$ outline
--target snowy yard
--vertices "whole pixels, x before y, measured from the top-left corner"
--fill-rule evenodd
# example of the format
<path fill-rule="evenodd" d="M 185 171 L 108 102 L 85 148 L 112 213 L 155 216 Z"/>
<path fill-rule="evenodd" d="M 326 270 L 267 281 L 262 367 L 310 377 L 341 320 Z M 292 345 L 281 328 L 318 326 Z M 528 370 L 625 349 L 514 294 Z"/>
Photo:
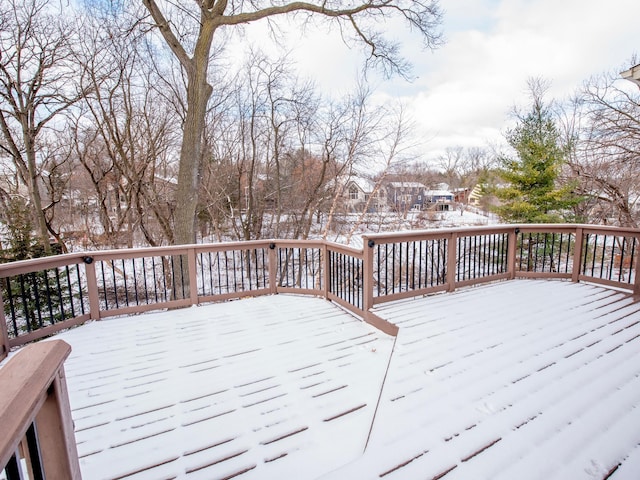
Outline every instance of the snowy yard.
<path fill-rule="evenodd" d="M 65 364 L 82 471 L 84 479 L 220 479 L 224 478 L 425 479 L 636 479 L 640 468 L 640 307 L 626 294 L 592 285 L 553 281 L 516 280 L 383 305 L 375 313 L 401 327 L 397 338 L 388 337 L 322 299 L 285 295 L 271 296 L 97 322 L 57 335 L 73 346 L 72 354 Z"/>

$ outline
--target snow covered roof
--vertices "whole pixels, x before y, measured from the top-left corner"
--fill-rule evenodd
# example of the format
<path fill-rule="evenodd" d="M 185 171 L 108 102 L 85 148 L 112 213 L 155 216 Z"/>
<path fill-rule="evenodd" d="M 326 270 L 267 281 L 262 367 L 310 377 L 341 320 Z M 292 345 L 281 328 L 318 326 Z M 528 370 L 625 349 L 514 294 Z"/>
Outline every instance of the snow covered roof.
<path fill-rule="evenodd" d="M 365 193 L 371 193 L 375 187 L 375 182 L 369 179 L 361 177 L 355 176 L 351 176 L 348 183 L 356 185 L 359 189 Z"/>
<path fill-rule="evenodd" d="M 394 188 L 415 188 L 422 189 L 426 188 L 423 183 L 406 181 L 407 182 L 399 181 L 391 181 L 386 184 Z"/>
<path fill-rule="evenodd" d="M 451 192 L 446 190 L 428 190 L 423 193 L 427 196 L 445 196 L 452 197 L 455 195 Z"/>
<path fill-rule="evenodd" d="M 90 323 L 58 335 L 74 348 L 65 366 L 83 478 L 89 479 L 238 478 L 349 479 L 353 478 L 548 479 L 635 478 L 640 462 L 640 309 L 629 295 L 593 285 L 541 280 L 516 280 L 382 305 L 375 313 L 401 327 L 396 339 L 386 336 L 327 301 L 318 298 L 278 295 Z"/>

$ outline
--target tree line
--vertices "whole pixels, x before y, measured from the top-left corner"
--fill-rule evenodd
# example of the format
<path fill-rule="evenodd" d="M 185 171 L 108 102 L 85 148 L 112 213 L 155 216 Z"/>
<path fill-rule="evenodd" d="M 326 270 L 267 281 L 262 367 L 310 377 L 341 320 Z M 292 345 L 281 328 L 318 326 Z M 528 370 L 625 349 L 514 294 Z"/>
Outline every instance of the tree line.
<path fill-rule="evenodd" d="M 437 2 L 408 0 L 351 2 L 237 2 L 205 0 L 200 2 L 84 0 L 76 7 L 46 0 L 0 0 L 0 202 L 5 234 L 13 248 L 38 243 L 37 250 L 50 254 L 52 241 L 63 249 L 70 243 L 82 248 L 190 243 L 200 238 L 218 239 L 299 238 L 327 234 L 336 216 L 344 211 L 344 181 L 355 174 L 369 176 L 378 189 L 387 175 L 405 178 L 421 177 L 426 182 L 445 181 L 453 188 L 471 189 L 477 184 L 486 185 L 486 197 L 495 196 L 504 208 L 511 194 L 501 187 L 517 185 L 518 169 L 532 168 L 518 142 L 523 139 L 526 114 L 517 118 L 519 126 L 505 135 L 512 150 L 506 154 L 487 149 L 450 149 L 434 163 L 419 163 L 411 124 L 402 106 L 377 103 L 364 77 L 354 92 L 327 96 L 308 79 L 300 78 L 285 52 L 276 59 L 253 46 L 241 60 L 231 57 L 224 44 L 248 22 L 268 21 L 276 38 L 279 30 L 272 19 L 294 14 L 301 25 L 332 25 L 340 29 L 347 43 L 364 47 L 366 62 L 387 72 L 408 75 L 410 64 L 398 54 L 398 45 L 386 37 L 377 14 L 396 14 L 415 28 L 429 49 L 441 42 L 438 30 L 441 17 Z M 538 94 L 539 116 L 550 128 L 544 155 L 551 154 L 547 188 L 549 195 L 540 208 L 547 217 L 512 217 L 503 209 L 504 219 L 533 221 L 562 217 L 637 226 L 639 111 L 638 96 L 607 75 L 589 80 L 573 102 L 559 107 Z M 551 197 L 559 199 L 558 189 L 570 195 L 561 204 L 548 203 Z M 516 189 L 515 198 L 522 198 L 523 190 Z"/>
<path fill-rule="evenodd" d="M 3 169 L 0 191 L 4 224 L 23 223 L 22 232 L 35 231 L 42 249 L 49 250 L 52 237 L 60 245 L 77 236 L 82 245 L 125 246 L 191 243 L 199 236 L 245 239 L 267 236 L 308 237 L 314 215 L 337 208 L 341 178 L 383 156 L 388 163 L 402 152 L 406 121 L 395 107 L 375 104 L 364 82 L 354 93 L 323 97 L 311 81 L 298 77 L 286 54 L 274 59 L 253 47 L 242 62 L 224 56 L 225 35 L 216 44 L 212 34 L 221 26 L 229 27 L 299 11 L 351 29 L 355 40 L 369 50 L 368 61 L 404 75 L 407 70 L 393 42 L 386 41 L 373 17 L 377 11 L 400 15 L 420 31 L 427 46 L 438 43 L 436 28 L 440 15 L 436 2 L 368 1 L 355 7 L 337 1 L 330 4 L 254 2 L 233 4 L 221 0 L 188 3 L 84 1 L 76 9 L 46 0 L 4 0 L 0 1 L 0 157 Z"/>

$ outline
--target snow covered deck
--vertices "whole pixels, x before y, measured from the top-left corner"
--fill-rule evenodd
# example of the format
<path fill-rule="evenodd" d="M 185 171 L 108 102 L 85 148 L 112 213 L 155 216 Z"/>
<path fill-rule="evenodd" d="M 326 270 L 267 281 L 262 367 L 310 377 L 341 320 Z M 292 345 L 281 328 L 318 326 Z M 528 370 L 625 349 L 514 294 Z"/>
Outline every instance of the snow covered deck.
<path fill-rule="evenodd" d="M 540 280 L 515 280 L 383 305 L 375 313 L 400 327 L 397 339 L 384 335 L 323 299 L 278 295 L 96 322 L 57 335 L 74 348 L 65 366 L 82 472 L 85 479 L 221 479 L 225 478 L 424 479 L 619 479 L 638 478 L 640 457 L 640 306 L 627 294 L 592 285 Z"/>

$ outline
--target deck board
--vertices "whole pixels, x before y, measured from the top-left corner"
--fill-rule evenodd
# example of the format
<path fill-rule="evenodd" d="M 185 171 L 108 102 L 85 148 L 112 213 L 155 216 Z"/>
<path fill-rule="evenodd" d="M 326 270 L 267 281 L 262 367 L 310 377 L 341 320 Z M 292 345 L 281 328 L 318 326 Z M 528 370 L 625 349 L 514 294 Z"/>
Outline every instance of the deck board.
<path fill-rule="evenodd" d="M 398 343 L 368 449 L 362 458 L 327 478 L 345 478 L 356 472 L 365 472 L 365 477 L 473 479 L 603 478 L 626 457 L 630 446 L 640 443 L 637 413 L 640 402 L 640 306 L 625 294 L 587 285 L 540 281 L 502 283 L 458 292 L 434 301 L 430 298 L 400 302 L 377 309 L 377 314 L 389 321 L 399 320 L 413 328 L 400 328 Z M 621 428 L 629 423 L 635 425 L 621 441 Z"/>
<path fill-rule="evenodd" d="M 598 286 L 558 281 L 516 280 L 380 305 L 374 313 L 401 328 L 395 341 L 328 302 L 315 298 L 280 295 L 96 322 L 58 335 L 74 347 L 65 366 L 83 476 L 92 479 L 232 478 L 367 479 L 500 479 L 605 479 L 623 480 L 638 477 L 640 434 L 640 305 L 627 294 Z"/>

